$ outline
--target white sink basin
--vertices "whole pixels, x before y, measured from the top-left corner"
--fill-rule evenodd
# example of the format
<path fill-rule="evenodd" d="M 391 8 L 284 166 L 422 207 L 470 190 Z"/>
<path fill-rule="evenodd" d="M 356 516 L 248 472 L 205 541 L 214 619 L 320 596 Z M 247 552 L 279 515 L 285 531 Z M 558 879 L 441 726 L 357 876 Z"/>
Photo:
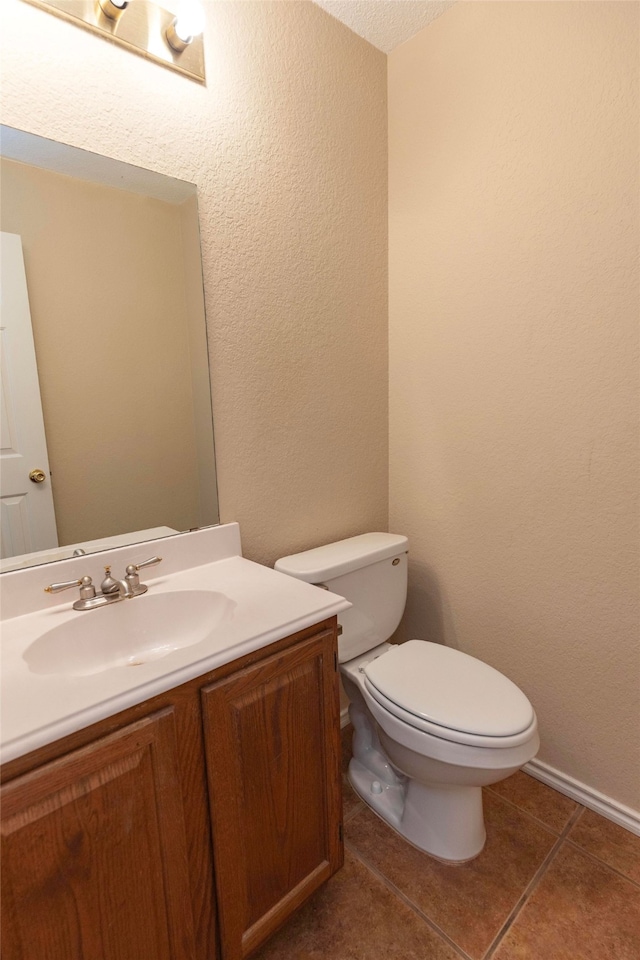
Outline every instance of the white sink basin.
<path fill-rule="evenodd" d="M 194 645 L 208 639 L 215 630 L 232 618 L 236 603 L 222 593 L 205 590 L 182 590 L 155 594 L 150 593 L 89 611 L 78 612 L 75 618 L 46 632 L 25 649 L 23 657 L 31 673 L 44 675 L 87 676 L 116 668 L 135 667 L 164 657 L 176 650 Z"/>
<path fill-rule="evenodd" d="M 43 591 L 47 584 L 74 580 L 90 574 L 97 582 L 102 556 L 84 556 L 2 575 L 0 614 L 2 633 L 0 683 L 0 763 L 6 763 L 194 679 L 201 678 L 224 665 L 343 612 L 351 605 L 337 596 L 243 558 L 238 524 L 224 524 L 195 532 L 167 536 L 152 547 L 163 557 L 162 575 L 151 582 L 145 595 L 87 611 L 72 610 L 73 592 L 57 597 Z M 119 546 L 103 556 L 119 573 L 145 556 L 139 545 Z"/>

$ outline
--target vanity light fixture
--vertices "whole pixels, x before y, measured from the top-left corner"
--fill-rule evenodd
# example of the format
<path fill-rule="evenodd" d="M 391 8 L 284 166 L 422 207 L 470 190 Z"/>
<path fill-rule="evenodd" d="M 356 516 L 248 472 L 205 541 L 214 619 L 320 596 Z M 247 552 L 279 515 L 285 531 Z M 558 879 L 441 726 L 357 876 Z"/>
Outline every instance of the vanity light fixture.
<path fill-rule="evenodd" d="M 148 59 L 165 66 L 200 82 L 205 83 L 203 30 L 204 14 L 201 4 L 194 0 L 184 1 L 176 15 L 176 5 L 172 3 L 173 11 L 166 10 L 151 0 L 22 0 L 30 4 L 89 30 Z"/>

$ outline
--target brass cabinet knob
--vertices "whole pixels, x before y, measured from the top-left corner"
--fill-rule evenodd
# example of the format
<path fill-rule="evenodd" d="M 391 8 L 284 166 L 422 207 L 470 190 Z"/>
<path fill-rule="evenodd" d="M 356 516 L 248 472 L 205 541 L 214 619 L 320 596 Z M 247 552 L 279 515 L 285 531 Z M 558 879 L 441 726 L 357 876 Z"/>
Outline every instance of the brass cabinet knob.
<path fill-rule="evenodd" d="M 33 469 L 29 474 L 29 478 L 32 482 L 37 483 L 42 483 L 46 478 L 46 474 L 40 469 Z"/>

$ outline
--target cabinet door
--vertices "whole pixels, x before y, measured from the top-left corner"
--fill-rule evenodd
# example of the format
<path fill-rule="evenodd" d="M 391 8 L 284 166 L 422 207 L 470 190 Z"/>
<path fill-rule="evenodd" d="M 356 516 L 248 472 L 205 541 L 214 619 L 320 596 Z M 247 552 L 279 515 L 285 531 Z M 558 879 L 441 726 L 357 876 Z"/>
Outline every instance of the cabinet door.
<path fill-rule="evenodd" d="M 334 631 L 328 630 L 209 686 L 202 691 L 221 945 L 223 960 L 239 960 L 256 948 L 315 890 L 342 865 L 341 799 L 338 686 Z"/>
<path fill-rule="evenodd" d="M 177 776 L 175 724 L 172 708 L 167 708 L 6 784 L 2 789 L 2 913 L 3 957 L 7 960 L 194 960 L 195 950 L 189 893 L 183 807 Z"/>

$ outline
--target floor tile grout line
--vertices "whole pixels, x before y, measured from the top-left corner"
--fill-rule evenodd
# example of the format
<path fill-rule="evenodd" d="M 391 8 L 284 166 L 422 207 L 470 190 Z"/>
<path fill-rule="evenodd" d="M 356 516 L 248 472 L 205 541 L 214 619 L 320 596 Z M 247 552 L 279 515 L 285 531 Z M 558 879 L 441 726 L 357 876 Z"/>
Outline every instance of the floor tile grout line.
<path fill-rule="evenodd" d="M 576 841 L 568 837 L 564 838 L 570 846 L 586 856 L 591 860 L 623 879 L 627 881 L 635 887 L 640 889 L 640 881 L 635 880 L 597 855 L 588 850 Z"/>
<path fill-rule="evenodd" d="M 553 827 L 542 819 L 524 808 L 515 802 L 503 796 L 499 793 L 488 788 L 485 788 L 495 797 L 513 807 L 526 816 L 542 826 L 557 837 L 561 836 L 569 823 L 570 823 L 576 812 L 575 810 L 571 812 L 560 831 Z M 581 806 L 576 801 L 572 801 L 580 810 Z"/>
<path fill-rule="evenodd" d="M 573 817 L 571 821 L 567 826 L 564 837 L 571 846 L 583 853 L 592 860 L 598 863 L 617 875 L 626 880 L 636 887 L 640 887 L 640 881 L 635 880 L 616 867 L 615 867 L 601 857 L 589 850 L 576 840 L 571 838 L 571 833 L 581 816 L 586 813 L 589 808 L 582 806 L 581 813 Z"/>
<path fill-rule="evenodd" d="M 383 884 L 396 898 L 402 902 L 444 942 L 464 960 L 473 960 L 467 952 L 463 949 L 400 890 L 377 868 L 370 863 L 352 844 L 346 841 L 345 846 L 367 870 L 380 880 Z"/>
<path fill-rule="evenodd" d="M 585 812 L 586 808 L 582 805 L 578 804 L 577 808 L 567 822 L 560 835 L 560 839 L 566 839 L 577 822 Z"/>
<path fill-rule="evenodd" d="M 579 805 L 569 819 L 562 832 L 556 839 L 551 849 L 512 909 L 481 960 L 488 960 L 492 957 L 507 933 L 513 925 L 518 916 L 546 873 L 551 864 L 555 859 L 564 843 L 570 831 L 581 815 L 585 808 Z"/>
<path fill-rule="evenodd" d="M 360 803 L 354 806 L 349 812 L 345 814 L 343 812 L 343 824 L 349 822 L 355 815 L 359 813 L 364 806 L 364 802 L 360 802 Z"/>
<path fill-rule="evenodd" d="M 490 960 L 504 937 L 511 927 L 529 898 L 535 890 L 546 871 L 555 858 L 564 841 L 563 837 L 557 837 L 551 849 L 525 889 L 518 899 L 484 955 L 483 960 Z"/>

